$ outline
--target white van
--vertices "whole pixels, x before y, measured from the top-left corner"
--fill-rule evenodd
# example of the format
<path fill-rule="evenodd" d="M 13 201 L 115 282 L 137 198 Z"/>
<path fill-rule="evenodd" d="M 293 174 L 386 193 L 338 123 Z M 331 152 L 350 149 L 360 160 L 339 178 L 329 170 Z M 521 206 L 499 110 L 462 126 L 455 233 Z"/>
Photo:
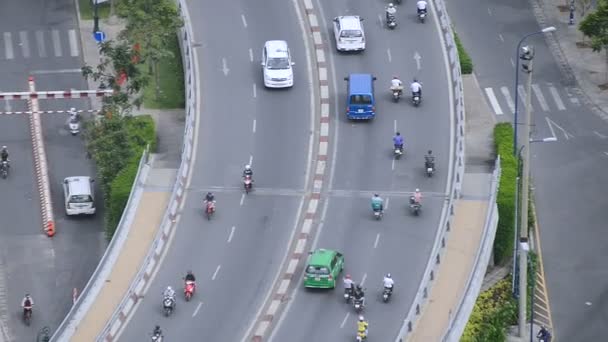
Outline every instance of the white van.
<path fill-rule="evenodd" d="M 63 184 L 65 207 L 66 213 L 68 216 L 75 215 L 91 215 L 95 214 L 94 192 L 93 179 L 85 176 L 76 176 L 74 177 L 68 177 L 64 179 Z"/>

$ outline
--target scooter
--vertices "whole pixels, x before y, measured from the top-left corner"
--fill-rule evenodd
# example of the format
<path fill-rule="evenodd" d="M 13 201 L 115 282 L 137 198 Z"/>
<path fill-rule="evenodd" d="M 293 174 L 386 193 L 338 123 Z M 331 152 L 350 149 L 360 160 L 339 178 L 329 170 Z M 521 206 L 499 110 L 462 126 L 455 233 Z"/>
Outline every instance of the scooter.
<path fill-rule="evenodd" d="M 389 14 L 387 17 L 387 26 L 389 29 L 393 29 L 397 26 L 396 19 L 395 15 Z"/>
<path fill-rule="evenodd" d="M 31 322 L 32 312 L 32 306 L 26 306 L 25 308 L 24 306 L 23 319 L 23 320 L 27 327 L 28 326 L 29 326 Z"/>
<path fill-rule="evenodd" d="M 195 291 L 195 282 L 191 281 L 186 281 L 184 291 L 185 299 L 188 303 L 192 297 Z"/>
<path fill-rule="evenodd" d="M 356 312 L 358 313 L 362 311 L 363 309 L 363 300 L 360 298 L 355 298 L 353 301 L 353 306 Z"/>
<path fill-rule="evenodd" d="M 356 341 L 358 342 L 362 342 L 366 340 L 367 336 L 365 333 L 366 332 L 357 332 Z"/>
<path fill-rule="evenodd" d="M 343 297 L 344 297 L 346 303 L 348 303 L 350 300 L 352 296 L 352 292 L 353 292 L 352 288 L 345 288 Z"/>
<path fill-rule="evenodd" d="M 398 88 L 391 88 L 392 95 L 393 97 L 393 101 L 395 102 L 399 102 L 402 92 L 402 90 Z"/>
<path fill-rule="evenodd" d="M 390 288 L 384 287 L 382 296 L 383 302 L 388 302 L 392 294 L 392 288 Z"/>
<path fill-rule="evenodd" d="M 417 216 L 418 216 L 421 210 L 421 204 L 415 201 L 415 200 L 414 196 L 411 196 L 410 199 L 410 208 L 413 214 Z"/>
<path fill-rule="evenodd" d="M 400 158 L 404 153 L 403 145 L 394 145 L 394 155 L 395 159 L 400 159 Z"/>
<path fill-rule="evenodd" d="M 421 101 L 421 96 L 417 93 L 412 95 L 412 104 L 417 107 L 418 106 L 420 105 Z"/>
<path fill-rule="evenodd" d="M 420 11 L 418 14 L 419 21 L 422 23 L 426 22 L 425 21 L 425 20 L 427 13 L 425 9 L 424 11 Z"/>
<path fill-rule="evenodd" d="M 432 162 L 425 162 L 425 165 L 426 173 L 428 177 L 432 177 L 434 173 L 435 169 L 434 168 L 434 163 Z"/>
<path fill-rule="evenodd" d="M 215 211 L 215 205 L 214 201 L 212 202 L 206 202 L 206 206 L 205 211 L 207 219 L 210 220 Z"/>
<path fill-rule="evenodd" d="M 380 220 L 382 218 L 383 214 L 383 210 L 378 208 L 373 208 L 373 213 L 374 217 L 376 220 Z"/>
<path fill-rule="evenodd" d="M 246 175 L 244 179 L 244 187 L 245 191 L 247 194 L 251 191 L 252 187 L 253 180 L 252 179 L 250 175 Z"/>
<path fill-rule="evenodd" d="M 163 299 L 163 308 L 165 316 L 167 317 L 172 313 L 174 309 L 175 303 L 174 299 L 170 297 L 167 297 Z"/>
<path fill-rule="evenodd" d="M 3 179 L 5 179 L 7 178 L 10 166 L 8 160 L 4 161 L 3 160 L 1 164 L 0 165 L 0 172 Z"/>
<path fill-rule="evenodd" d="M 151 339 L 152 339 L 153 342 L 162 342 L 163 338 L 162 334 L 158 333 L 154 334 L 153 334 Z"/>

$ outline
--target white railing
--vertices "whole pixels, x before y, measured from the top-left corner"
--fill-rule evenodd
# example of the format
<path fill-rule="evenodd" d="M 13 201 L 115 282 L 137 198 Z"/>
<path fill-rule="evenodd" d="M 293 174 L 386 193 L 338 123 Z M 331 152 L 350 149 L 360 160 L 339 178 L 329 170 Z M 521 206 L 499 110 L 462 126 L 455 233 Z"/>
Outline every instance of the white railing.
<path fill-rule="evenodd" d="M 396 339 L 397 342 L 403 341 L 412 331 L 415 323 L 422 311 L 422 307 L 426 302 L 438 268 L 440 264 L 454 215 L 454 203 L 460 197 L 464 175 L 465 159 L 464 161 L 465 147 L 464 135 L 465 129 L 464 96 L 460 66 L 457 49 L 453 35 L 452 27 L 447 13 L 447 9 L 443 0 L 432 0 L 432 4 L 439 20 L 443 47 L 447 52 L 450 71 L 450 78 L 453 94 L 454 124 L 454 157 L 452 161 L 453 174 L 449 184 L 447 201 L 441 214 L 440 223 L 432 250 L 418 290 L 408 313 Z"/>

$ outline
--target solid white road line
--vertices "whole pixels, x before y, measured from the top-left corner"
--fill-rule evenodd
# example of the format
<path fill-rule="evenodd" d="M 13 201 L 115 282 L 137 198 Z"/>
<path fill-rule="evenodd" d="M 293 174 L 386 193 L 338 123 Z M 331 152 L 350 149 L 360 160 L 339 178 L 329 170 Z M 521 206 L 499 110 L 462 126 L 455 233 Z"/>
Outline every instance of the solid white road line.
<path fill-rule="evenodd" d="M 531 85 L 531 86 L 534 93 L 536 97 L 540 104 L 543 111 L 549 111 L 549 107 L 547 102 L 543 95 L 539 86 L 540 85 L 534 84 Z"/>
<path fill-rule="evenodd" d="M 257 120 L 255 118 L 253 121 L 253 125 L 252 130 L 254 134 L 256 131 Z"/>
<path fill-rule="evenodd" d="M 374 245 L 374 249 L 376 249 L 378 245 L 380 237 L 380 233 L 378 233 L 375 240 Z"/>
<path fill-rule="evenodd" d="M 361 282 L 360 283 L 361 286 L 363 286 L 367 278 L 367 273 L 365 273 L 362 278 Z"/>
<path fill-rule="evenodd" d="M 503 112 L 500 106 L 494 93 L 492 88 L 486 88 L 484 89 L 492 107 L 496 115 L 503 115 Z"/>
<path fill-rule="evenodd" d="M 10 32 L 4 32 L 4 37 L 5 55 L 6 59 L 12 59 L 14 58 L 14 54 L 12 40 L 12 36 Z"/>
<path fill-rule="evenodd" d="M 35 33 L 36 43 L 38 51 L 39 57 L 43 58 L 47 57 L 46 47 L 44 37 L 44 32 L 40 30 L 36 30 Z"/>
<path fill-rule="evenodd" d="M 51 35 L 53 43 L 54 53 L 55 57 L 62 57 L 61 43 L 60 39 L 60 35 L 58 30 L 52 30 Z"/>
<path fill-rule="evenodd" d="M 549 89 L 552 96 L 559 110 L 566 110 L 566 109 L 556 88 L 552 86 L 550 86 Z"/>
<path fill-rule="evenodd" d="M 59 74 L 76 73 L 80 73 L 83 71 L 80 69 L 57 69 L 55 70 L 34 70 L 30 71 L 30 74 Z"/>
<path fill-rule="evenodd" d="M 242 22 L 244 27 L 247 28 L 248 24 L 247 26 L 247 23 L 246 19 L 244 15 L 241 15 Z"/>
<path fill-rule="evenodd" d="M 201 308 L 203 303 L 201 302 L 199 302 L 199 303 L 194 311 L 192 315 L 192 317 L 195 317 L 198 313 L 200 309 Z"/>
<path fill-rule="evenodd" d="M 392 57 L 390 49 L 391 48 L 387 49 L 387 54 L 389 63 L 392 62 Z"/>
<path fill-rule="evenodd" d="M 70 48 L 70 52 L 72 57 L 76 57 L 79 55 L 78 48 L 76 30 L 72 29 L 68 31 L 69 42 Z"/>
<path fill-rule="evenodd" d="M 220 269 L 221 269 L 221 265 L 218 265 L 212 277 L 212 280 L 215 280 L 217 276 Z"/>
<path fill-rule="evenodd" d="M 227 242 L 230 243 L 234 235 L 235 231 L 235 226 L 232 226 L 231 229 L 231 231 L 228 238 Z"/>
<path fill-rule="evenodd" d="M 249 57 L 251 62 L 253 62 L 254 58 L 253 60 L 253 51 L 250 47 L 249 52 Z"/>
<path fill-rule="evenodd" d="M 391 170 L 393 170 L 394 172 L 395 168 L 396 163 L 395 158 L 392 158 L 391 166 Z"/>
<path fill-rule="evenodd" d="M 507 104 L 512 113 L 516 112 L 515 111 L 515 107 L 514 102 L 510 95 L 508 87 L 503 86 L 502 88 L 501 86 L 501 91 L 507 102 Z"/>
<path fill-rule="evenodd" d="M 347 313 L 344 318 L 340 326 L 340 328 L 343 328 L 345 325 L 349 317 L 350 313 L 351 312 L 347 312 Z"/>
<path fill-rule="evenodd" d="M 19 34 L 20 41 L 19 45 L 21 46 L 22 54 L 23 58 L 28 58 L 30 57 L 30 53 L 29 42 L 27 31 L 20 31 Z"/>
<path fill-rule="evenodd" d="M 241 205 L 242 207 L 244 202 L 245 196 L 244 192 L 241 197 L 240 203 L 240 207 Z"/>

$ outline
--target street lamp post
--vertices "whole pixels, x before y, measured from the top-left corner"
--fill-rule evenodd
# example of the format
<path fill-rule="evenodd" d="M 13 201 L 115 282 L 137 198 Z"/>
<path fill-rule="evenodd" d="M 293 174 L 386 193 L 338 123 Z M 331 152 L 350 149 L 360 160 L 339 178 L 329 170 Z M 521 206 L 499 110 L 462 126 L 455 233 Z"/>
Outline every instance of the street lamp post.
<path fill-rule="evenodd" d="M 513 155 L 516 155 L 517 151 L 518 142 L 517 138 L 518 126 L 518 88 L 519 78 L 520 52 L 523 43 L 528 37 L 544 33 L 552 32 L 556 30 L 556 27 L 551 26 L 542 29 L 542 30 L 528 34 L 521 38 L 517 46 L 516 55 L 515 78 L 515 85 L 514 89 L 515 97 L 514 120 L 514 132 L 513 151 Z"/>
<path fill-rule="evenodd" d="M 98 4 L 98 0 L 93 0 L 94 12 L 93 19 L 94 17 L 94 25 L 93 32 L 94 34 L 99 31 L 99 25 Z"/>

